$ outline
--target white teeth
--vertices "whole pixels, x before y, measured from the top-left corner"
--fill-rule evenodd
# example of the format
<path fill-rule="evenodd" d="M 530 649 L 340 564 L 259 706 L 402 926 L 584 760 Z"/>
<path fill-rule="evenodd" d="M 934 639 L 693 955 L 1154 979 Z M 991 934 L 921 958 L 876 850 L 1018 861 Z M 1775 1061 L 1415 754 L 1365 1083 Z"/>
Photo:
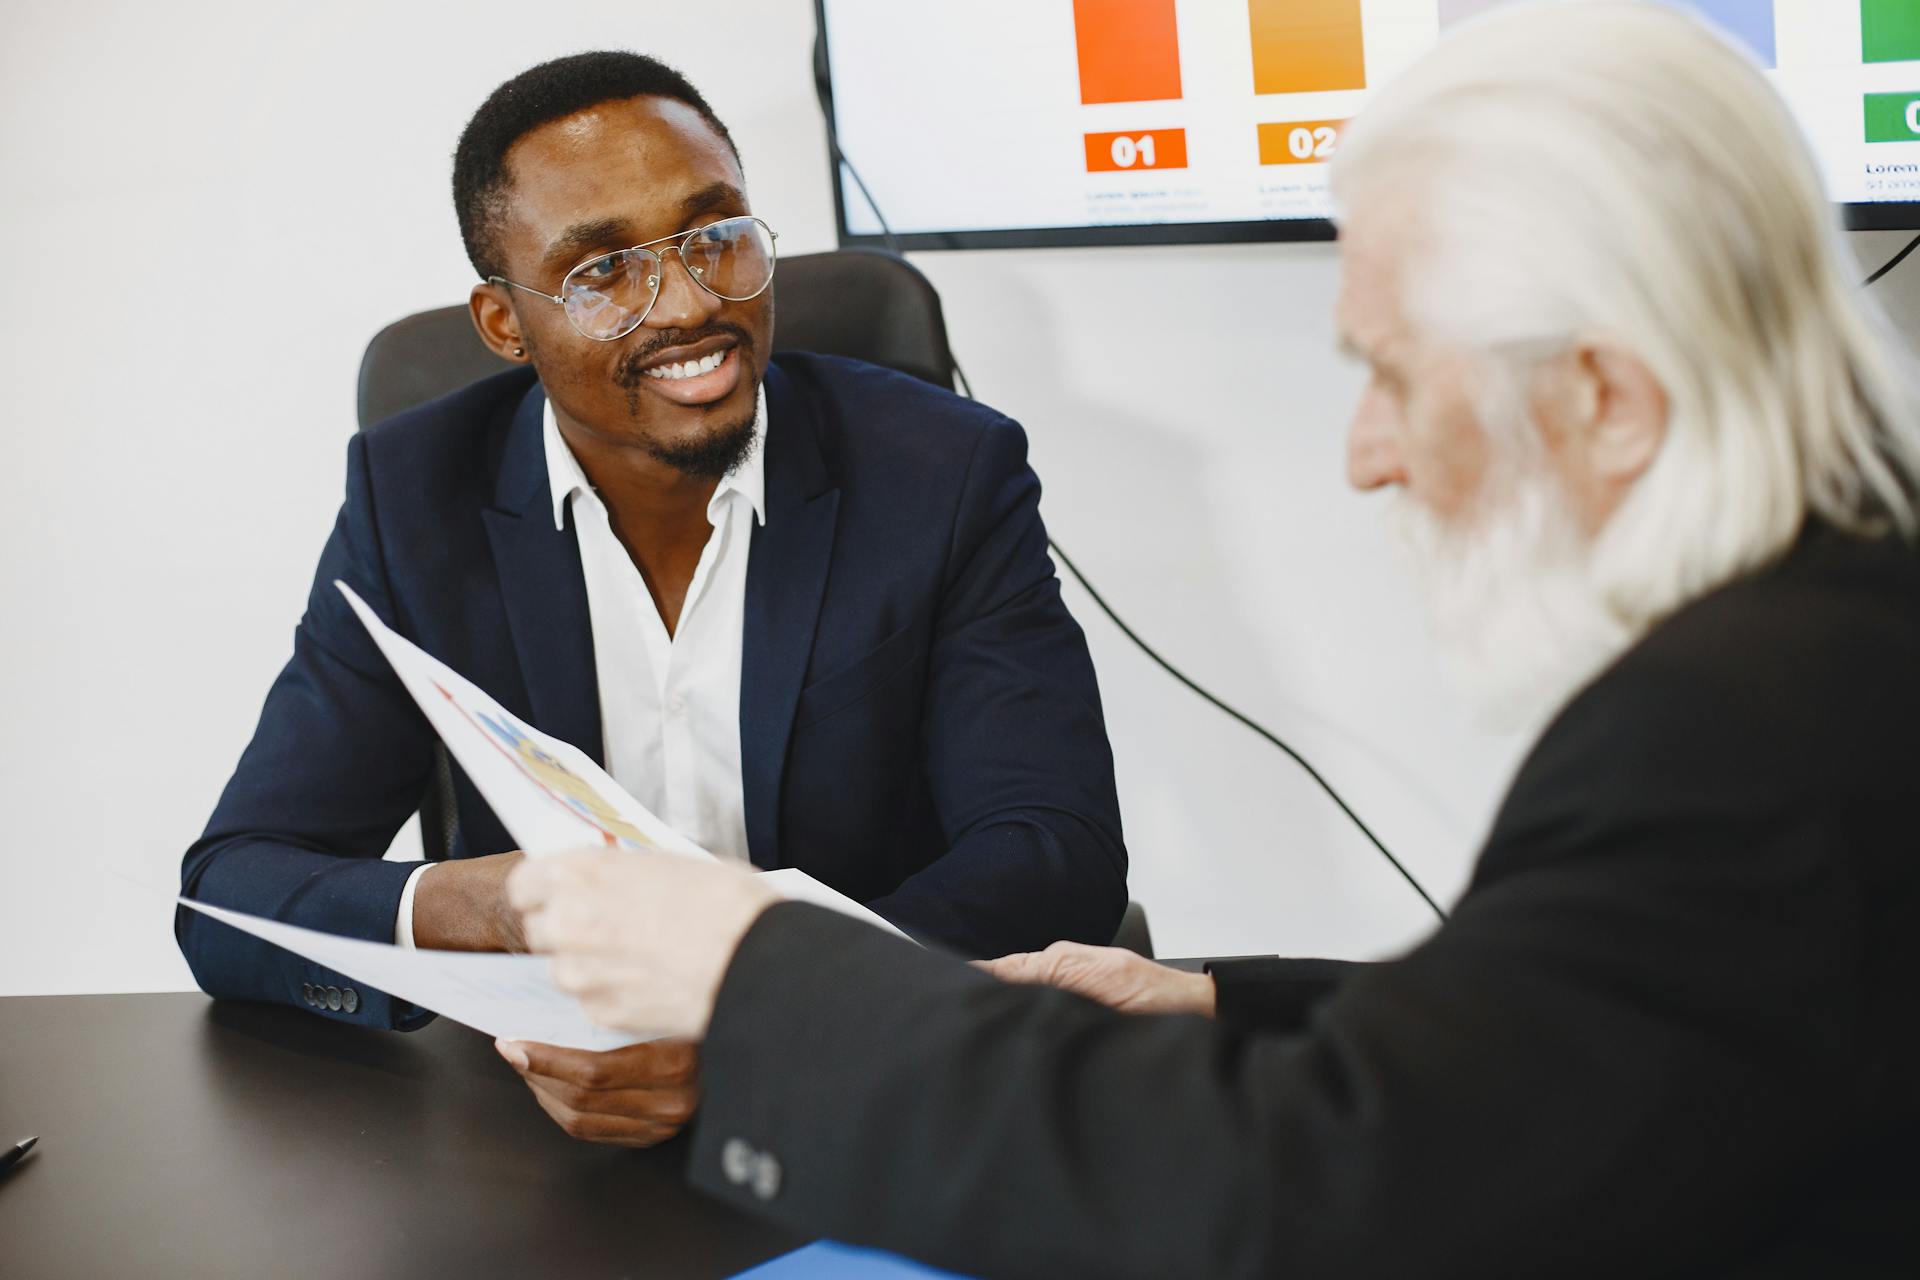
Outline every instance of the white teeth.
<path fill-rule="evenodd" d="M 647 376 L 661 380 L 678 380 L 711 372 L 719 368 L 728 355 L 725 349 L 695 361 L 676 363 L 643 370 Z"/>

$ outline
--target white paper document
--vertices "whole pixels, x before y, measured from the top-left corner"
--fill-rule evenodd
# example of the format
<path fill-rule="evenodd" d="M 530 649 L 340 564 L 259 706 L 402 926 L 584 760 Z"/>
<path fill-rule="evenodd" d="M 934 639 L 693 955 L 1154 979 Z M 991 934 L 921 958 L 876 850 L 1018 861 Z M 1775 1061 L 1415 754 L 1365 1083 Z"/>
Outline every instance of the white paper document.
<path fill-rule="evenodd" d="M 440 737 L 510 834 L 530 858 L 595 845 L 708 859 L 714 856 L 673 830 L 636 800 L 585 753 L 522 722 L 476 686 L 387 627 L 348 585 L 335 583 Z M 402 999 L 499 1037 L 602 1050 L 651 1039 L 596 1027 L 550 980 L 546 958 L 535 956 L 419 950 L 327 934 L 181 898 L 184 905 Z M 826 907 L 905 938 L 893 924 L 795 867 L 761 873 L 760 879 L 781 896 Z"/>
<path fill-rule="evenodd" d="M 526 725 L 475 685 L 392 630 L 343 582 L 335 583 L 437 733 L 523 852 L 532 857 L 596 844 L 655 850 L 709 859 L 713 856 L 667 826 L 629 794 L 583 751 Z"/>
<path fill-rule="evenodd" d="M 546 957 L 499 953 L 414 950 L 315 931 L 182 898 L 181 904 L 394 996 L 499 1038 L 526 1040 L 585 1050 L 609 1050 L 653 1038 L 605 1029 L 590 1022 L 576 1001 L 552 984 Z"/>
<path fill-rule="evenodd" d="M 783 897 L 831 909 L 903 938 L 908 936 L 880 915 L 817 880 L 798 868 L 783 868 L 758 873 L 758 879 Z"/>

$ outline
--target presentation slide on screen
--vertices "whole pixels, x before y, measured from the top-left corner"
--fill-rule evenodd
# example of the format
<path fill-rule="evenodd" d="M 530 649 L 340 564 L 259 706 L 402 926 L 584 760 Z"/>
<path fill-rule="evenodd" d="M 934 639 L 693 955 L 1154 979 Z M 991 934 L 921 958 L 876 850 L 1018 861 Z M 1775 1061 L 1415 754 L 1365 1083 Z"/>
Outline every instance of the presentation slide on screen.
<path fill-rule="evenodd" d="M 1363 108 L 1368 95 L 1428 49 L 1445 28 L 1501 6 L 1507 0 L 942 0 L 823 0 L 838 137 L 894 231 L 903 234 L 1323 218 L 1328 216 L 1327 164 L 1338 149 L 1340 126 Z M 1920 0 L 1652 0 L 1692 9 L 1752 52 L 1797 114 L 1838 204 L 1920 200 Z M 880 221 L 854 184 L 844 184 L 848 231 L 879 235 Z"/>

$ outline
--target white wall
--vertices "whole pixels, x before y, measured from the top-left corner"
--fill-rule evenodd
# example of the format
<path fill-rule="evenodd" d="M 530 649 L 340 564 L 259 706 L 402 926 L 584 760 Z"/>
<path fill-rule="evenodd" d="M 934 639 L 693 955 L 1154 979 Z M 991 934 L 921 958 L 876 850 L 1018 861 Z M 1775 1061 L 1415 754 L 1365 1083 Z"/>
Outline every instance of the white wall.
<path fill-rule="evenodd" d="M 339 496 L 358 357 L 368 336 L 393 317 L 463 298 L 470 282 L 446 192 L 450 150 L 465 118 L 492 86 L 538 59 L 593 46 L 639 47 L 674 60 L 707 92 L 742 144 L 755 203 L 793 254 L 832 247 L 831 197 L 810 81 L 811 6 L 802 0 L 735 0 L 749 20 L 717 35 L 699 7 L 619 3 L 184 3 L 9 6 L 0 54 L 0 348 L 7 379 L 0 514 L 5 736 L 0 749 L 0 994 L 188 988 L 163 895 L 243 744 L 289 639 Z M 1052 530 L 1128 618 L 1173 659 L 1303 747 L 1437 893 L 1454 894 L 1518 744 L 1477 733 L 1435 679 L 1408 594 L 1371 505 L 1341 487 L 1341 431 L 1357 378 L 1329 356 L 1335 258 L 1325 245 L 921 255 L 946 300 L 953 339 L 978 393 L 1029 425 Z M 1070 588 L 1095 650 L 1120 765 L 1136 896 L 1147 903 L 1163 954 L 1270 950 L 1364 956 L 1402 945 L 1427 927 L 1421 906 L 1287 761 L 1153 670 Z M 1919 263 L 1891 282 L 1908 320 L 1920 323 Z M 1873 258 L 1899 239 L 1880 235 L 1861 249 Z"/>

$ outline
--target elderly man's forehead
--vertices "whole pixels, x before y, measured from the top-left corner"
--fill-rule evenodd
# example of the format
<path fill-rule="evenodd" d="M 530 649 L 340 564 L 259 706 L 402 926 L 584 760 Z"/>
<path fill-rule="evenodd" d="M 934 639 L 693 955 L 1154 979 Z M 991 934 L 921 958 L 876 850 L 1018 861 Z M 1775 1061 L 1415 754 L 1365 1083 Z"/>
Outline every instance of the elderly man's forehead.
<path fill-rule="evenodd" d="M 1400 246 L 1392 236 L 1384 234 L 1378 221 L 1362 218 L 1343 223 L 1340 236 L 1341 282 L 1335 317 L 1344 344 L 1372 356 L 1402 330 L 1400 278 L 1402 272 Z"/>

